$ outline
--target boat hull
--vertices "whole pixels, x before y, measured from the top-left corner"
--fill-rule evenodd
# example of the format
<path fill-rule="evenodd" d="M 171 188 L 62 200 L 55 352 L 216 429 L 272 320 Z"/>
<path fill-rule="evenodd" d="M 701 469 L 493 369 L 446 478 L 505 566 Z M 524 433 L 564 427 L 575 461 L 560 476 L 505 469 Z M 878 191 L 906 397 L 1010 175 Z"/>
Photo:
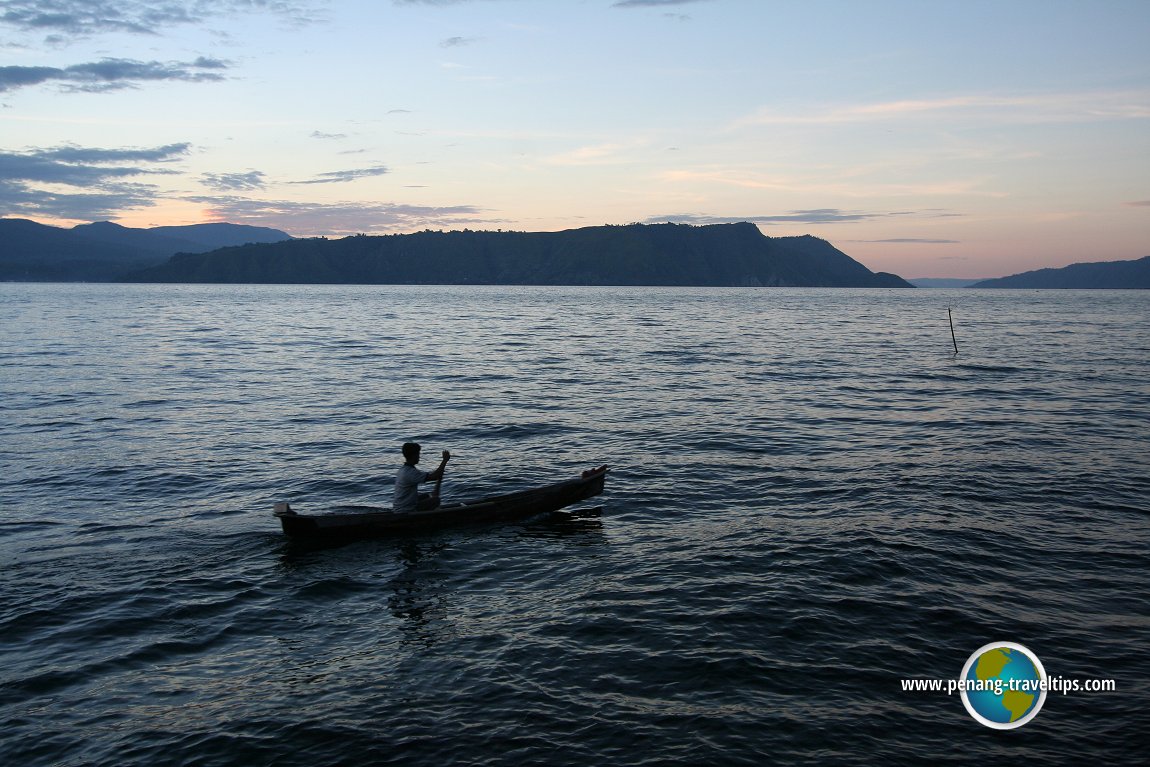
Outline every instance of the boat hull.
<path fill-rule="evenodd" d="M 555 511 L 600 494 L 604 488 L 608 467 L 600 467 L 581 476 L 542 487 L 460 503 L 446 505 L 431 511 L 397 514 L 387 509 L 372 507 L 344 507 L 342 511 L 315 515 L 299 514 L 283 503 L 276 505 L 275 515 L 280 521 L 284 533 L 294 540 L 317 540 L 383 537 L 459 525 L 513 521 Z"/>

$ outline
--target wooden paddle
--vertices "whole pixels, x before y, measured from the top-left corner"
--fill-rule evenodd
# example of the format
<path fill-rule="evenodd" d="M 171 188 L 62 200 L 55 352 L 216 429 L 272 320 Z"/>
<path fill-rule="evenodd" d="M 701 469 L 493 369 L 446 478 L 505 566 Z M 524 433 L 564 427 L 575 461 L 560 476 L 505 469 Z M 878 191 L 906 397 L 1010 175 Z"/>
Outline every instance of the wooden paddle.
<path fill-rule="evenodd" d="M 432 496 L 437 502 L 440 495 L 440 490 L 444 474 L 446 465 L 450 457 L 450 452 L 445 450 L 442 454 L 442 460 L 439 469 L 439 477 L 437 478 L 435 487 Z"/>

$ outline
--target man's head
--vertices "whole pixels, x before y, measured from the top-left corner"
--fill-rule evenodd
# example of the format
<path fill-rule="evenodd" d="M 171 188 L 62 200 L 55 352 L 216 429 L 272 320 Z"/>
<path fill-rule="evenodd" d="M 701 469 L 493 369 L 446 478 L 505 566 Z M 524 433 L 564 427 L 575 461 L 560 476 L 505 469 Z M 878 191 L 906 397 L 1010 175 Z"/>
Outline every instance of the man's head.
<path fill-rule="evenodd" d="M 420 443 L 408 442 L 403 444 L 402 448 L 402 452 L 407 463 L 414 464 L 418 463 L 420 457 L 421 447 Z"/>

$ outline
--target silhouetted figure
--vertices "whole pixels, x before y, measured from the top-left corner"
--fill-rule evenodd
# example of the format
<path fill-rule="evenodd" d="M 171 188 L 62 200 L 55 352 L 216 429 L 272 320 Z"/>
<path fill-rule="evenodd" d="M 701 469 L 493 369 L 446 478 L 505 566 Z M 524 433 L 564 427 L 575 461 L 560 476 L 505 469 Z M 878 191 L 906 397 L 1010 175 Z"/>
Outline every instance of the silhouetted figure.
<path fill-rule="evenodd" d="M 450 456 L 448 451 L 443 451 L 441 463 L 435 471 L 425 472 L 416 467 L 420 459 L 421 444 L 409 442 L 403 445 L 402 450 L 405 460 L 397 475 L 394 488 L 393 511 L 397 513 L 407 513 L 437 509 L 440 502 L 439 491 L 445 468 Z M 418 492 L 418 484 L 432 479 L 437 482 L 434 492 L 430 494 Z"/>

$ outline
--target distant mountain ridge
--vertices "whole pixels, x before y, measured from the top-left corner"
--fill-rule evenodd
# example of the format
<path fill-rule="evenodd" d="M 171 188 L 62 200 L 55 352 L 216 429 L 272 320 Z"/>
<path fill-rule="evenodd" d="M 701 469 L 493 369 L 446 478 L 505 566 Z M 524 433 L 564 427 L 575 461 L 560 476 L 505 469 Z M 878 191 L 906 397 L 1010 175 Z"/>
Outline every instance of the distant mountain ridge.
<path fill-rule="evenodd" d="M 913 287 L 895 274 L 874 273 L 827 242 L 812 236 L 769 238 L 752 223 L 699 226 L 667 224 L 588 227 L 557 232 L 426 231 L 412 234 L 377 236 L 359 235 L 338 240 L 304 239 L 223 249 L 204 254 L 175 256 L 165 264 L 129 275 L 126 280 L 147 282 L 403 284 L 630 285 L 880 287 Z"/>
<path fill-rule="evenodd" d="M 291 239 L 289 234 L 275 229 L 225 223 L 215 223 L 158 227 L 146 229 L 125 227 L 111 222 L 102 222 L 79 225 L 69 229 L 44 225 L 25 219 L 0 219 L 0 280 L 35 281 L 113 281 L 130 272 L 161 263 L 177 253 L 200 253 L 226 246 Z"/>
<path fill-rule="evenodd" d="M 1135 260 L 1085 263 L 1079 263 L 1060 268 L 1046 268 L 1000 278 L 986 280 L 972 284 L 971 288 L 1063 289 L 1150 289 L 1150 256 Z"/>

